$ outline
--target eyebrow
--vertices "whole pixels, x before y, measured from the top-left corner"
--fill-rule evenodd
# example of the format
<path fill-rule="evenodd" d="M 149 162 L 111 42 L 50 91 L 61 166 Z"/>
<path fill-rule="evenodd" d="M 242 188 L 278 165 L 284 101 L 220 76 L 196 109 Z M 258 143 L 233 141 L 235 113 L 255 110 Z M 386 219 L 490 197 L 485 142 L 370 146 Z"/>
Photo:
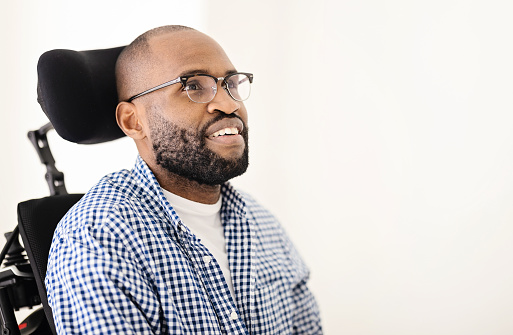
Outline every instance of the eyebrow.
<path fill-rule="evenodd" d="M 205 69 L 196 69 L 194 70 L 188 70 L 183 72 L 179 74 L 179 77 L 181 77 L 189 75 L 205 74 L 209 74 L 209 71 Z M 233 70 L 229 70 L 225 72 L 224 77 L 233 73 L 235 73 L 238 71 L 234 69 Z"/>

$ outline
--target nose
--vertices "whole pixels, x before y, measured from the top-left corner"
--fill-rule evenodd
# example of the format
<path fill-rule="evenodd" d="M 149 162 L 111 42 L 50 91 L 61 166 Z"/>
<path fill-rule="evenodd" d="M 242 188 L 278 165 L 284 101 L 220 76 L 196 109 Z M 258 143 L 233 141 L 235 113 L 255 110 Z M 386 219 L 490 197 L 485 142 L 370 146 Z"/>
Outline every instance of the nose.
<path fill-rule="evenodd" d="M 208 104 L 208 113 L 214 113 L 218 111 L 227 114 L 231 114 L 239 110 L 241 106 L 241 102 L 234 100 L 229 93 L 227 88 L 224 84 L 224 80 L 219 80 L 217 83 L 217 92 L 213 99 Z"/>

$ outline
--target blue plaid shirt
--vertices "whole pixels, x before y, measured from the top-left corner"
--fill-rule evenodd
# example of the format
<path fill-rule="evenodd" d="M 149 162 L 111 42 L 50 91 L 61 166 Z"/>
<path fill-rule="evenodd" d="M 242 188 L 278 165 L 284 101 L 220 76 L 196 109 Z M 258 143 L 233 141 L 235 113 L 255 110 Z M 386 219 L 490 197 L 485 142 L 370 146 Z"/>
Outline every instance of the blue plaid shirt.
<path fill-rule="evenodd" d="M 139 156 L 133 171 L 124 170 L 106 176 L 81 199 L 60 222 L 54 234 L 45 282 L 57 329 L 61 334 L 322 334 L 317 304 L 306 285 L 308 270 L 276 219 L 249 196 L 239 194 L 228 184 L 222 186 L 222 202 L 221 216 L 225 232 L 226 247 L 235 293 L 235 302 L 220 267 L 207 248 L 181 221 L 164 195 L 156 179 L 144 161 Z"/>

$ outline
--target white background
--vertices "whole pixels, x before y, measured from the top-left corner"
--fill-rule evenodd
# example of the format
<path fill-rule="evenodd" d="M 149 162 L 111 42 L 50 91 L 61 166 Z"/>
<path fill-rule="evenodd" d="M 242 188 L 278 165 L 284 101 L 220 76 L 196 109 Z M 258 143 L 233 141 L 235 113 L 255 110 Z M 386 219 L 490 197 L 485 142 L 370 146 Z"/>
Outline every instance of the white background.
<path fill-rule="evenodd" d="M 43 169 L 25 134 L 47 122 L 36 101 L 36 63 L 40 54 L 55 47 L 81 50 L 125 45 L 147 29 L 166 24 L 186 24 L 205 32 L 220 42 L 238 69 L 256 74 L 251 99 L 246 103 L 250 114 L 251 167 L 247 174 L 233 182 L 256 197 L 279 217 L 312 270 L 310 285 L 320 304 L 326 334 L 513 334 L 513 134 L 513 94 L 513 6 L 507 1 L 430 1 L 372 0 L 350 1 L 97 1 L 31 1 L 5 2 L 0 13 L 2 52 L 0 56 L 1 159 L 0 229 L 11 231 L 16 222 L 16 205 L 19 201 L 48 195 Z M 105 173 L 133 165 L 136 150 L 128 138 L 92 147 L 69 144 L 52 133 L 50 143 L 59 169 L 64 172 L 69 192 L 84 192 Z"/>

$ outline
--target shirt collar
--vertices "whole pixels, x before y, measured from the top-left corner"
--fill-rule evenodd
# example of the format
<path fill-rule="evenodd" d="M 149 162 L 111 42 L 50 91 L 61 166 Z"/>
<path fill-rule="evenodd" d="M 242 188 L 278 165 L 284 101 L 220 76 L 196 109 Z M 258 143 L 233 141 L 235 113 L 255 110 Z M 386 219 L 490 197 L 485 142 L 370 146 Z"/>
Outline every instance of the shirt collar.
<path fill-rule="evenodd" d="M 172 225 L 176 227 L 180 220 L 174 209 L 169 203 L 162 190 L 162 189 L 155 176 L 141 156 L 138 154 L 134 168 L 132 171 L 134 178 L 142 189 L 144 195 L 158 201 L 161 206 L 165 208 L 171 219 Z M 232 213 L 240 217 L 244 217 L 246 214 L 246 204 L 241 194 L 228 182 L 227 182 L 221 186 L 222 204 L 221 212 Z"/>

